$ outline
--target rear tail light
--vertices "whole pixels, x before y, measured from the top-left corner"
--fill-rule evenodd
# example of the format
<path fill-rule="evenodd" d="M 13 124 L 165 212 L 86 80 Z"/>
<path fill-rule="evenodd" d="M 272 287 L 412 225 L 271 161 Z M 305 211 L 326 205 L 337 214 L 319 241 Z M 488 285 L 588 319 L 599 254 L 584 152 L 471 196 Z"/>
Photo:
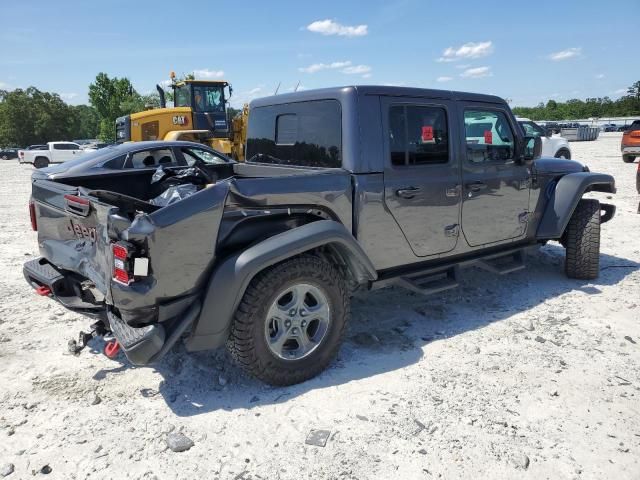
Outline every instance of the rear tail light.
<path fill-rule="evenodd" d="M 112 243 L 113 263 L 113 279 L 122 284 L 129 285 L 132 280 L 132 275 L 130 275 L 129 249 L 127 246 L 120 243 Z"/>
<path fill-rule="evenodd" d="M 31 199 L 29 202 L 29 208 L 30 218 L 31 224 L 33 231 L 37 231 L 37 221 L 35 208 L 35 204 Z"/>
<path fill-rule="evenodd" d="M 640 130 L 635 130 L 630 132 L 630 136 L 636 138 L 640 138 Z"/>

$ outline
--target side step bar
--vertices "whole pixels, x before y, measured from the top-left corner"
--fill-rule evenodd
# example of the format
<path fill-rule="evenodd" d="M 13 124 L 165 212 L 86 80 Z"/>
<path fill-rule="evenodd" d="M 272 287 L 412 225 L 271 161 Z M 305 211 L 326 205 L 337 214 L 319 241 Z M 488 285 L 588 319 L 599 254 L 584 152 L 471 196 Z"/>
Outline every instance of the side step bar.
<path fill-rule="evenodd" d="M 457 280 L 457 267 L 452 267 L 438 272 L 420 273 L 408 276 L 399 277 L 395 283 L 409 290 L 426 295 L 437 293 L 457 287 L 459 284 Z"/>
<path fill-rule="evenodd" d="M 371 289 L 376 289 L 391 285 L 397 285 L 414 292 L 426 295 L 437 293 L 457 287 L 460 269 L 473 266 L 478 267 L 496 274 L 502 275 L 520 270 L 525 268 L 525 251 L 531 246 L 526 246 L 472 258 L 462 259 L 455 263 L 423 268 L 408 272 L 399 272 L 394 275 L 390 275 L 372 283 Z"/>
<path fill-rule="evenodd" d="M 495 274 L 503 275 L 509 273 L 524 269 L 525 268 L 524 253 L 521 249 L 519 251 L 486 258 L 478 262 L 477 266 Z"/>

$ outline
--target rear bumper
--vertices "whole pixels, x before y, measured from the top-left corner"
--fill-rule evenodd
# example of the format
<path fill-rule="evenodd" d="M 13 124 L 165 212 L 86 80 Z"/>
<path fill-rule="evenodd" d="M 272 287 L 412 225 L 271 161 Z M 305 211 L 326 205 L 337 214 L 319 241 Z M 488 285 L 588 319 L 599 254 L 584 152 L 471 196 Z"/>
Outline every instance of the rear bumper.
<path fill-rule="evenodd" d="M 23 267 L 24 276 L 28 283 L 41 294 L 52 297 L 68 309 L 93 316 L 99 316 L 103 318 L 129 360 L 136 365 L 147 365 L 159 361 L 194 322 L 200 312 L 201 306 L 200 301 L 194 296 L 188 297 L 172 302 L 161 308 L 162 323 L 157 322 L 137 327 L 131 326 L 102 301 L 97 301 L 80 276 L 71 272 L 61 271 L 41 256 L 25 263 Z M 158 319 L 157 308 L 153 317 Z"/>
<path fill-rule="evenodd" d="M 69 309 L 93 316 L 104 314 L 105 309 L 104 299 L 96 298 L 100 292 L 94 291 L 86 284 L 83 285 L 83 278 L 78 275 L 67 272 L 62 272 L 42 257 L 28 261 L 23 266 L 23 273 L 27 283 L 36 289 L 44 286 L 50 291 L 49 295 Z"/>
<path fill-rule="evenodd" d="M 621 149 L 623 155 L 633 155 L 640 156 L 640 145 L 636 145 L 638 146 L 623 146 Z"/>

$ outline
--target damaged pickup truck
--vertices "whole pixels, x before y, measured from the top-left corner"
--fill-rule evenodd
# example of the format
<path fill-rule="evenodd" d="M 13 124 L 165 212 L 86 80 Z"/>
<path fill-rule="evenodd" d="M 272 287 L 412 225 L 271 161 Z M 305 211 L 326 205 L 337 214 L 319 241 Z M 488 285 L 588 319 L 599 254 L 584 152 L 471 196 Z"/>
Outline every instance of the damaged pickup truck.
<path fill-rule="evenodd" d="M 41 257 L 24 264 L 24 276 L 33 287 L 71 309 L 99 316 L 95 332 L 112 335 L 132 363 L 144 366 L 158 361 L 179 340 L 191 351 L 226 347 L 248 373 L 275 386 L 293 384 L 313 377 L 326 368 L 337 353 L 349 319 L 351 294 L 357 289 L 374 289 L 396 284 L 427 295 L 457 287 L 463 267 L 477 266 L 499 275 L 524 268 L 524 250 L 556 240 L 566 248 L 565 273 L 571 278 L 594 279 L 599 271 L 600 225 L 612 217 L 616 208 L 582 196 L 591 191 L 615 193 L 613 177 L 592 172 L 578 161 L 539 157 L 540 138 L 526 137 L 505 101 L 495 96 L 398 87 L 352 86 L 278 95 L 251 102 L 245 163 L 235 163 L 200 145 L 184 142 L 144 142 L 120 145 L 107 152 L 34 173 L 30 208 L 33 228 L 37 230 Z"/>

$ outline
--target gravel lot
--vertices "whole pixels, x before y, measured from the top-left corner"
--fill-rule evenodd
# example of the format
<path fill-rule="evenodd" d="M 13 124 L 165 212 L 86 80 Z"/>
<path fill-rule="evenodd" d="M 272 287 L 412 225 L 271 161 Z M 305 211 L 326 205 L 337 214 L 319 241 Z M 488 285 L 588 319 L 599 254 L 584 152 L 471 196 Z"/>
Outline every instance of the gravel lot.
<path fill-rule="evenodd" d="M 587 163 L 592 170 L 614 174 L 618 185 L 616 218 L 603 226 L 601 276 L 594 282 L 568 280 L 563 273 L 564 249 L 553 243 L 528 258 L 528 269 L 503 277 L 470 269 L 460 289 L 425 298 L 394 288 L 359 296 L 353 302 L 353 320 L 349 337 L 333 367 L 314 380 L 289 388 L 272 388 L 243 376 L 223 351 L 189 355 L 178 347 L 156 368 L 133 368 L 122 355 L 114 361 L 102 356 L 103 341 L 94 341 L 78 358 L 66 353 L 66 343 L 91 321 L 67 311 L 49 299 L 36 296 L 23 281 L 21 263 L 37 254 L 36 235 L 30 228 L 27 207 L 31 167 L 12 161 L 0 162 L 3 183 L 0 200 L 0 474 L 15 468 L 8 478 L 32 478 L 50 470 L 49 478 L 70 479 L 83 478 L 357 479 L 471 478 L 640 479 L 640 218 L 635 187 L 635 165 L 623 164 L 619 151 L 620 133 L 611 133 L 594 142 L 573 143 L 574 157 Z M 196 445 L 179 454 L 167 448 L 167 433 L 183 432 Z M 312 429 L 331 431 L 325 447 L 306 445 L 305 440 Z"/>

